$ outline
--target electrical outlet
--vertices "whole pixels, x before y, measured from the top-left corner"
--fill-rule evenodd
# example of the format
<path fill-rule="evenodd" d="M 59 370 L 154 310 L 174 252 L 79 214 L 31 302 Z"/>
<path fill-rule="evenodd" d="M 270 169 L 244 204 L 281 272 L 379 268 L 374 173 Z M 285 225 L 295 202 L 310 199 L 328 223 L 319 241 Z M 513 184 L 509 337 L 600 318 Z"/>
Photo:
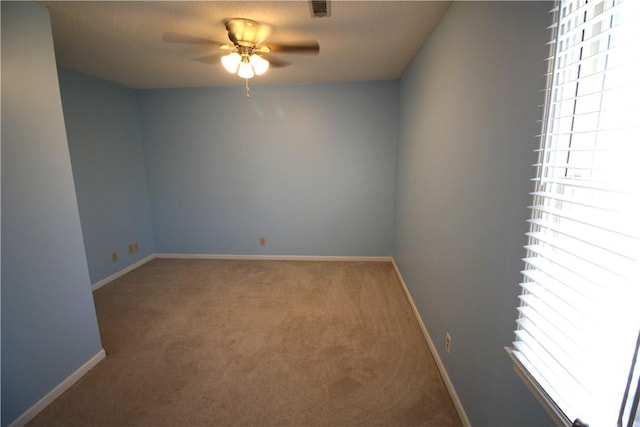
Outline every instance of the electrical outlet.
<path fill-rule="evenodd" d="M 118 255 L 116 251 L 113 251 L 111 254 L 111 259 L 112 263 L 113 263 L 117 262 L 118 258 Z"/>
<path fill-rule="evenodd" d="M 128 247 L 128 252 L 129 254 L 133 254 L 134 252 L 134 246 L 133 244 L 129 244 Z"/>
<path fill-rule="evenodd" d="M 259 245 L 261 246 L 265 246 L 266 244 L 266 238 L 264 237 L 260 237 L 259 240 Z"/>
<path fill-rule="evenodd" d="M 451 337 L 449 333 L 446 333 L 445 338 L 445 349 L 447 353 L 450 353 L 451 347 Z"/>

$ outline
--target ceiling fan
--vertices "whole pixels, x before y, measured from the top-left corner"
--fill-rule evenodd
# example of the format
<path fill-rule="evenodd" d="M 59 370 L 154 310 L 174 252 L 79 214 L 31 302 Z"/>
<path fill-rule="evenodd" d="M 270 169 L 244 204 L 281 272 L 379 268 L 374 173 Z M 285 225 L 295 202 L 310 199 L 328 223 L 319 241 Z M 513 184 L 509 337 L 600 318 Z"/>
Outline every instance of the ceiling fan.
<path fill-rule="evenodd" d="M 196 61 L 211 64 L 215 63 L 219 59 L 226 70 L 245 79 L 248 97 L 248 80 L 256 75 L 263 75 L 270 67 L 286 67 L 289 63 L 271 55 L 274 54 L 319 54 L 320 47 L 317 41 L 310 41 L 292 44 L 264 43 L 271 32 L 271 26 L 247 18 L 232 18 L 224 21 L 230 43 L 222 43 L 208 39 L 170 32 L 164 33 L 162 40 L 166 42 L 210 45 L 218 47 L 219 51 L 211 55 L 194 59 Z"/>

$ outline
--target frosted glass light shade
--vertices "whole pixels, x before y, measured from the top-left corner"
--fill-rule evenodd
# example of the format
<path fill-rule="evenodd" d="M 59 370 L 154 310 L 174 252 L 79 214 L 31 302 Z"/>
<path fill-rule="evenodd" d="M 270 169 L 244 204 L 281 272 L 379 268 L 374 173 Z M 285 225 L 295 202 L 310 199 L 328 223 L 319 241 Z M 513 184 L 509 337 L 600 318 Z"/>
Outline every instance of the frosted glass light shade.
<path fill-rule="evenodd" d="M 269 62 L 260 56 L 255 54 L 253 54 L 250 58 L 250 62 L 256 75 L 261 75 L 265 73 L 268 69 L 269 67 Z"/>
<path fill-rule="evenodd" d="M 221 61 L 225 69 L 229 72 L 235 74 L 241 62 L 241 55 L 236 52 L 234 52 L 229 54 L 222 57 Z"/>
<path fill-rule="evenodd" d="M 248 62 L 242 62 L 239 67 L 238 70 L 238 76 L 242 78 L 249 79 L 253 77 L 254 75 L 254 71 L 250 63 Z"/>

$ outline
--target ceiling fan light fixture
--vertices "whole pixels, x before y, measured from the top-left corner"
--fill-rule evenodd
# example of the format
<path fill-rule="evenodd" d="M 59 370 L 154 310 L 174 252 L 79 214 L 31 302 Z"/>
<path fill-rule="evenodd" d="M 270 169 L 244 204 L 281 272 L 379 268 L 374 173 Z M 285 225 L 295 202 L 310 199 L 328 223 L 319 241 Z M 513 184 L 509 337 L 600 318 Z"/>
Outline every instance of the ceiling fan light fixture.
<path fill-rule="evenodd" d="M 240 71 L 238 69 L 241 62 L 241 56 L 237 52 L 233 52 L 229 54 L 222 57 L 221 61 L 225 69 L 229 72 L 233 74 Z"/>
<path fill-rule="evenodd" d="M 253 53 L 250 57 L 250 63 L 253 68 L 253 70 L 257 76 L 264 74 L 268 69 L 269 67 L 269 62 L 260 56 Z"/>
<path fill-rule="evenodd" d="M 249 79 L 253 77 L 255 74 L 250 62 L 247 60 L 246 62 L 242 61 L 239 67 L 237 72 L 238 76 L 245 79 Z"/>

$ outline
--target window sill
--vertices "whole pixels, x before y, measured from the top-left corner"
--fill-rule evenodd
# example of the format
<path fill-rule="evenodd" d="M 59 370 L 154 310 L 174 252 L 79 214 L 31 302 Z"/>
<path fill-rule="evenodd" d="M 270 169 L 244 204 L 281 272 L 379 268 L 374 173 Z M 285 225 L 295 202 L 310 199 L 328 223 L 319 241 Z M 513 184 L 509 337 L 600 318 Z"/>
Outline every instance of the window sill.
<path fill-rule="evenodd" d="M 514 370 L 522 380 L 527 387 L 540 403 L 547 412 L 558 427 L 571 427 L 573 424 L 544 391 L 534 378 L 532 377 L 513 353 L 512 347 L 505 347 L 505 350 L 513 362 L 513 366 Z"/>

